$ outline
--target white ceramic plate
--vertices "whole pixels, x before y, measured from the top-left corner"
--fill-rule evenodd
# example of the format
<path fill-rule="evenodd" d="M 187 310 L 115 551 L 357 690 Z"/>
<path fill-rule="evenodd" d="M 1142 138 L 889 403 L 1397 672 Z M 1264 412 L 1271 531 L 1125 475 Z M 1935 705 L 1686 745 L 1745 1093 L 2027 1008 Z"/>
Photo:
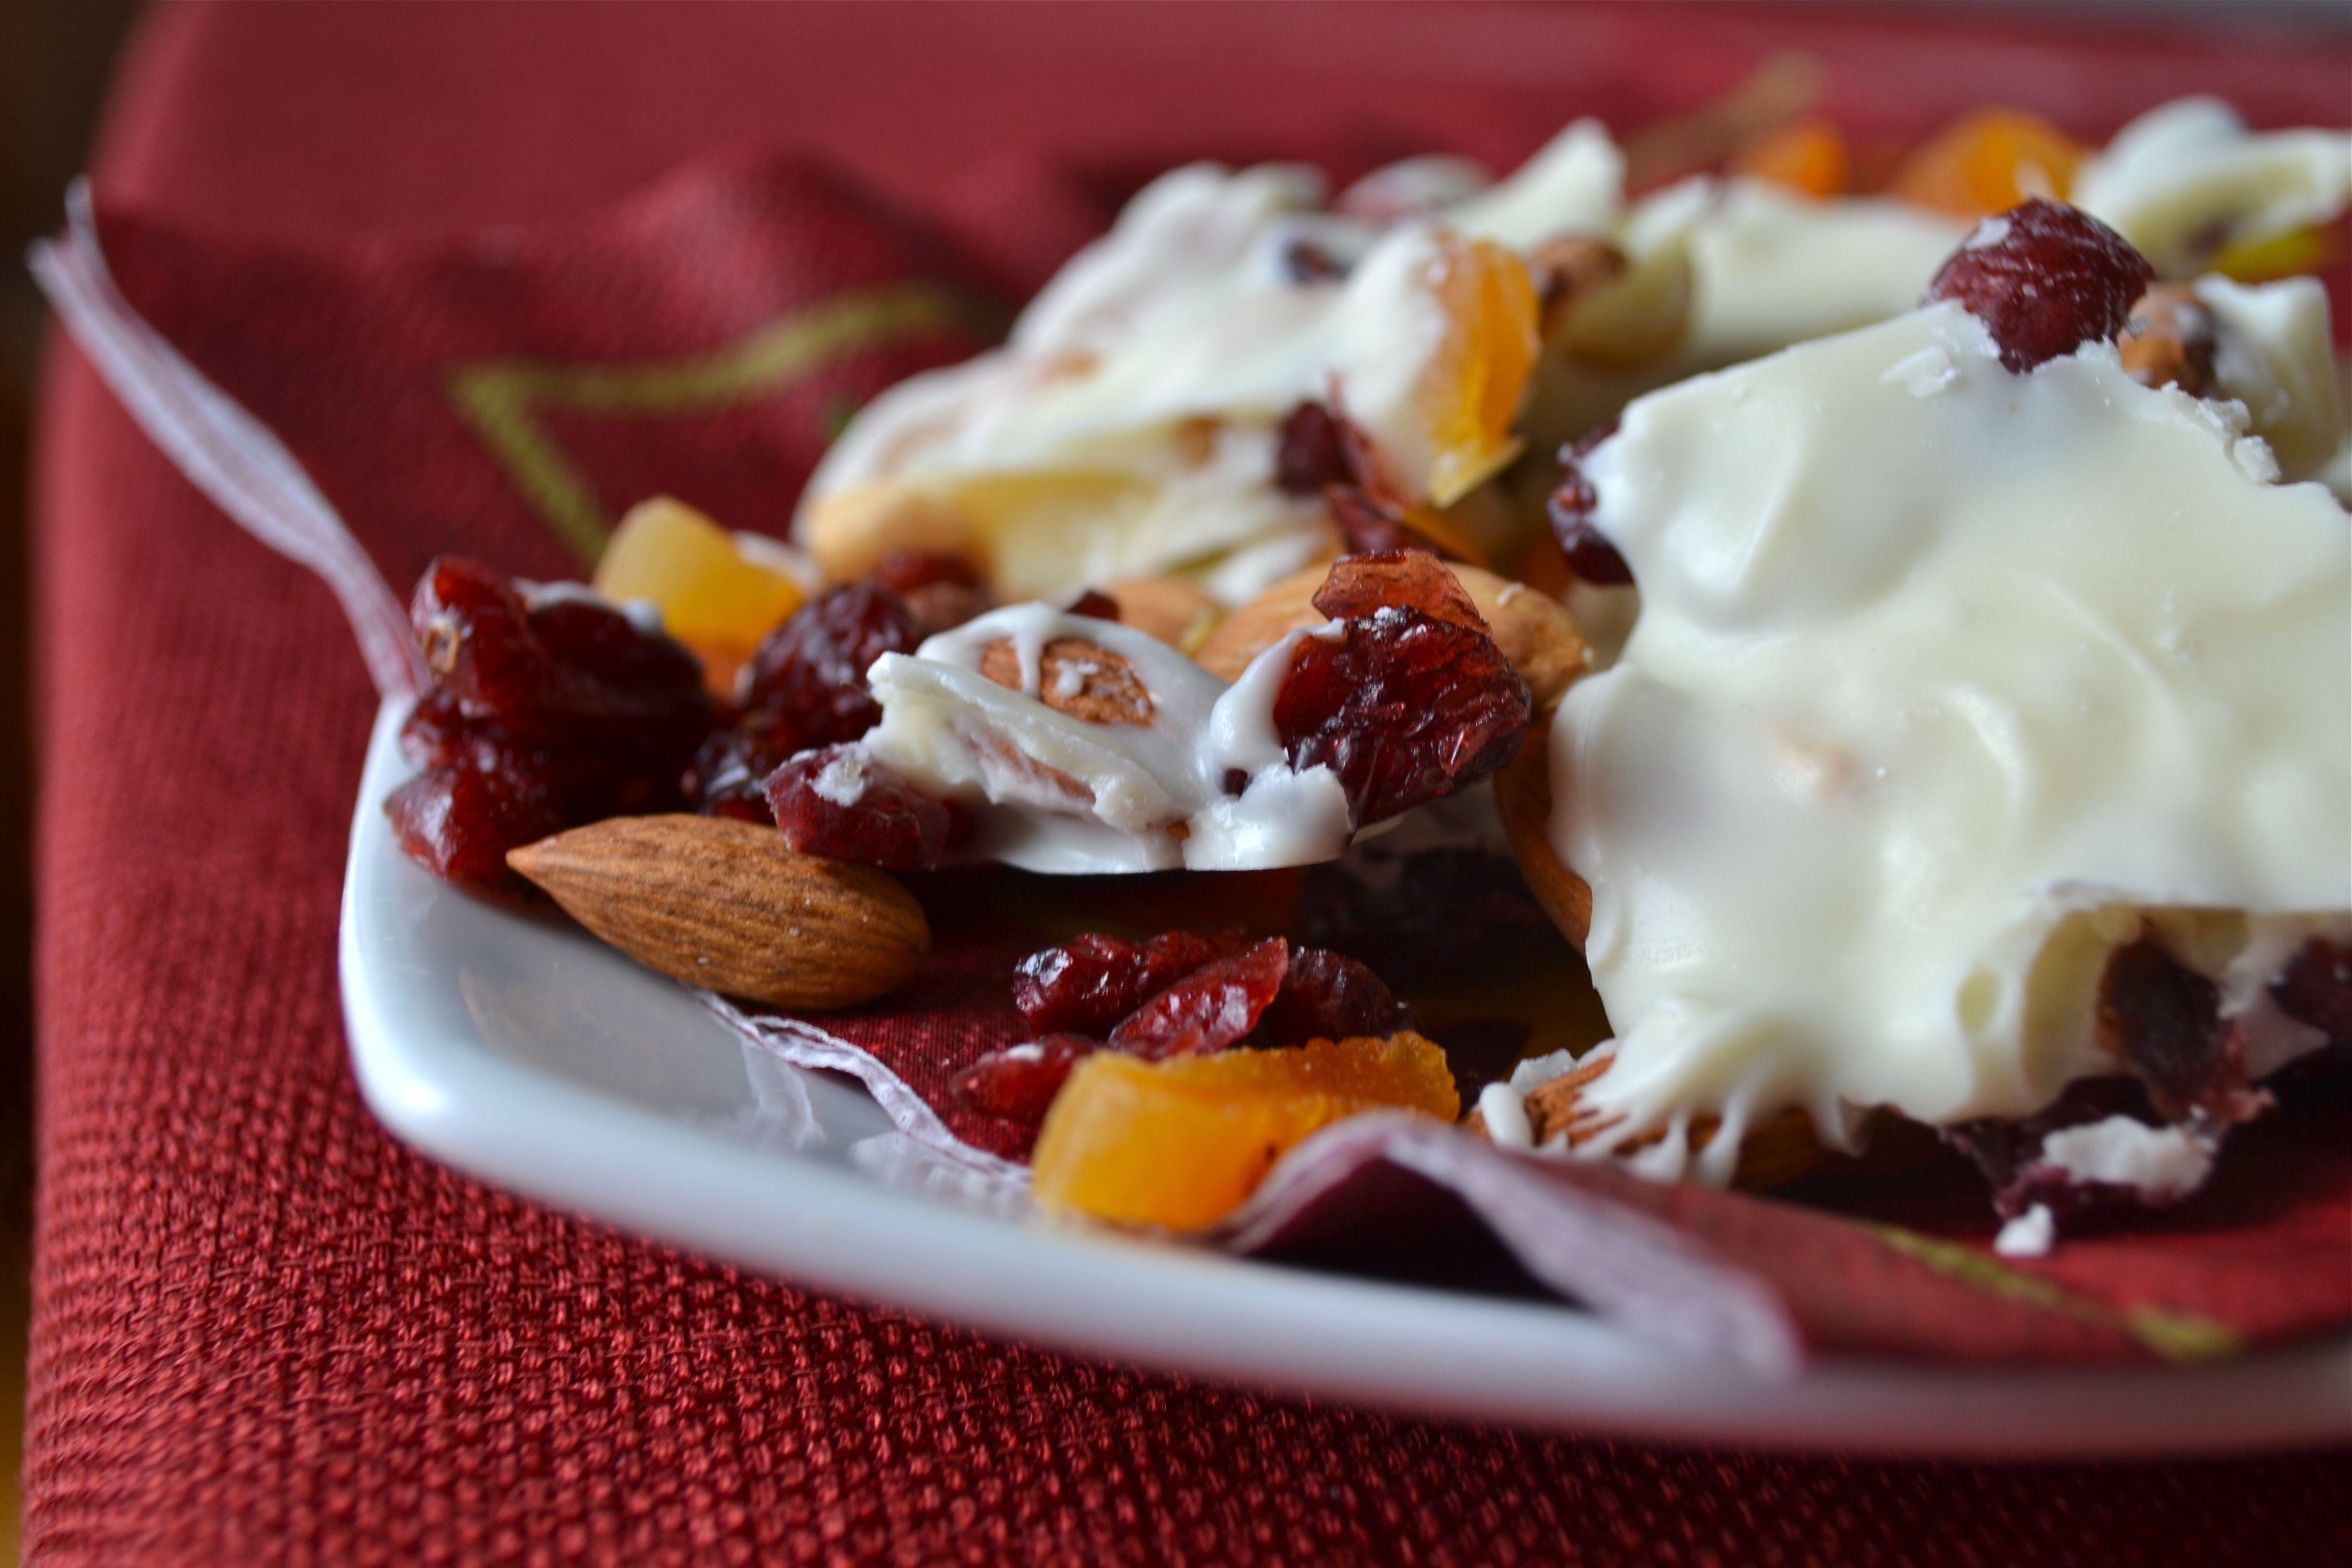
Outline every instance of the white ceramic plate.
<path fill-rule="evenodd" d="M 352 836 L 340 937 L 341 989 L 357 1075 L 367 1101 L 393 1131 L 438 1159 L 511 1190 L 798 1284 L 885 1302 L 1011 1338 L 1260 1387 L 1415 1411 L 1614 1435 L 1787 1447 L 1965 1455 L 2039 1456 L 2227 1450 L 2352 1438 L 2352 1344 L 2342 1340 L 2207 1368 L 2004 1373 L 1831 1359 L 1784 1383 L 1633 1341 L 1570 1309 L 1334 1277 L 1003 1218 L 883 1183 L 852 1150 L 891 1131 L 873 1100 L 830 1075 L 803 1072 L 749 1045 L 687 993 L 566 925 L 503 911 L 454 891 L 404 859 L 380 806 L 406 771 L 395 741 L 401 710 L 388 705 L 376 723 Z"/>

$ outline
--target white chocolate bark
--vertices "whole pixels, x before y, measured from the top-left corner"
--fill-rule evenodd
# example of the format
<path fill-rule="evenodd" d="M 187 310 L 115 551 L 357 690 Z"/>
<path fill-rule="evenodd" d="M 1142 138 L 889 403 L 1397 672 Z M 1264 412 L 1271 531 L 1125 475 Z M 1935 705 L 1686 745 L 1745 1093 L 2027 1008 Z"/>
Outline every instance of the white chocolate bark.
<path fill-rule="evenodd" d="M 2352 132 L 2307 129 L 2267 133 L 2251 132 L 2230 105 L 2210 97 L 2191 97 L 2163 105 L 2128 124 L 2077 174 L 2070 199 L 2129 238 L 2165 278 L 2185 278 L 2204 267 L 2220 248 L 2267 239 L 2303 226 L 2329 222 L 2352 201 Z"/>
<path fill-rule="evenodd" d="M 1696 1163 L 1724 1179 L 1743 1128 L 1795 1104 L 1834 1141 L 1858 1109 L 1888 1104 L 1929 1123 L 2035 1112 L 2075 1078 L 2116 1069 L 2093 1041 L 2094 991 L 2105 957 L 2154 910 L 2174 955 L 2216 977 L 2268 1060 L 2312 1043 L 2266 1003 L 2267 981 L 2309 934 L 2352 935 L 2352 523 L 2321 486 L 2275 484 L 2276 463 L 2238 407 L 2137 385 L 2105 343 L 2018 376 L 2000 368 L 1983 326 L 1955 305 L 1938 305 L 1642 398 L 1586 466 L 1601 501 L 1596 518 L 1641 584 L 1641 615 L 1617 664 L 1569 691 L 1551 735 L 1555 850 L 1594 887 L 1590 962 L 1618 1036 L 1615 1063 L 1584 1089 L 1582 1104 L 1625 1119 L 1593 1149 L 1664 1128 L 1648 1166 L 1678 1170 L 1692 1115 L 1720 1111 L 1727 1127 Z"/>

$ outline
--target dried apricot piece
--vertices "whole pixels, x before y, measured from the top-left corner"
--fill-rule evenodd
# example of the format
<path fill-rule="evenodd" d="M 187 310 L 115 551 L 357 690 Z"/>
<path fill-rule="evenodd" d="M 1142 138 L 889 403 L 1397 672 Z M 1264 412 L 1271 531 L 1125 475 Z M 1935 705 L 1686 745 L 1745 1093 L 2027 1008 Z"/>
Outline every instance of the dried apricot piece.
<path fill-rule="evenodd" d="M 1730 164 L 1731 172 L 1774 184 L 1819 199 L 1841 195 L 1849 187 L 1852 158 L 1843 134 L 1832 121 L 1810 117 L 1780 127 L 1750 141 L 1735 154 Z"/>
<path fill-rule="evenodd" d="M 1990 107 L 1963 115 L 1914 152 L 1899 169 L 1890 185 L 1890 194 L 1912 205 L 1974 219 L 2003 211 L 2032 197 L 2063 200 L 2088 150 L 2041 118 L 2015 109 Z"/>
<path fill-rule="evenodd" d="M 614 603 L 645 599 L 660 608 L 666 629 L 729 677 L 766 633 L 797 610 L 804 598 L 799 584 L 787 574 L 747 557 L 734 537 L 697 509 L 671 498 L 656 497 L 639 503 L 624 517 L 597 564 L 593 583 L 597 593 Z"/>
<path fill-rule="evenodd" d="M 1098 1052 L 1079 1062 L 1052 1105 L 1035 1147 L 1032 1189 L 1043 1205 L 1118 1221 L 1190 1230 L 1212 1223 L 1244 1200 L 1284 1152 L 1325 1125 L 1368 1110 L 1391 1106 L 1452 1121 L 1461 1105 L 1442 1048 L 1415 1033 L 1390 1037 L 1318 1041 L 1300 1048 L 1233 1051 L 1150 1063 L 1114 1052 Z"/>
<path fill-rule="evenodd" d="M 1451 504 L 1505 465 L 1519 447 L 1509 431 L 1540 348 L 1538 300 L 1528 268 L 1514 252 L 1492 241 L 1465 239 L 1442 234 L 1436 291 L 1449 321 L 1447 335 L 1423 381 L 1429 433 L 1436 454 L 1429 484 L 1429 498 L 1440 508 Z"/>

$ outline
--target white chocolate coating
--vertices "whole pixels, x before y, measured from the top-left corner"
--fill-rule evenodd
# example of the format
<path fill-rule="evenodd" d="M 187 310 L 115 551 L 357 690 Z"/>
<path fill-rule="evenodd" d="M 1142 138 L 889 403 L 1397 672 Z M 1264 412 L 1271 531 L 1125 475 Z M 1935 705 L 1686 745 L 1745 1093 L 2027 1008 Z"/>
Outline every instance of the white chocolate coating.
<path fill-rule="evenodd" d="M 2094 990 L 2107 952 L 2136 937 L 2149 909 L 2174 955 L 2217 977 L 2267 1060 L 2307 1048 L 2310 1031 L 2263 1012 L 2275 967 L 2311 933 L 2352 934 L 2352 523 L 2323 488 L 2274 483 L 2276 466 L 2237 407 L 2138 386 L 2104 343 L 2019 377 L 2000 368 L 1981 324 L 1945 304 L 1678 385 L 1636 402 L 1589 464 L 1603 530 L 1641 584 L 1642 613 L 1617 664 L 1570 690 L 1551 734 L 1555 850 L 1594 886 L 1589 959 L 1618 1036 L 1616 1062 L 1584 1089 L 1584 1103 L 1626 1118 L 1597 1148 L 1663 1127 L 1646 1167 L 1680 1169 L 1691 1115 L 1719 1110 L 1727 1126 L 1696 1163 L 1724 1180 L 1741 1129 L 1796 1104 L 1834 1142 L 1860 1108 L 1889 1104 L 1926 1122 L 2035 1112 L 2073 1079 L 2115 1068 L 2093 1042 Z"/>
<path fill-rule="evenodd" d="M 1351 834 L 1345 794 L 1328 768 L 1292 771 L 1273 726 L 1272 707 L 1300 632 L 1260 654 L 1231 687 L 1175 649 L 1134 628 L 1031 604 L 1002 608 L 926 641 L 913 655 L 883 655 L 868 676 L 884 718 L 860 744 L 864 752 L 936 793 L 964 800 L 981 816 L 974 857 L 1053 873 L 1278 868 L 1336 858 Z M 1047 706 L 1042 653 L 1052 640 L 1079 638 L 1118 656 L 1152 700 L 1148 724 L 1088 722 Z M 1024 684 L 1017 692 L 980 673 L 984 648 L 1002 640 L 1013 644 Z M 1227 792 L 1233 774 L 1244 781 L 1239 795 Z"/>
<path fill-rule="evenodd" d="M 2231 107 L 2214 97 L 2189 97 L 2163 105 L 2131 122 L 2078 172 L 2070 197 L 2076 205 L 2117 229 L 2148 258 L 2161 277 L 2184 278 L 2204 267 L 2219 246 L 2259 241 L 2302 226 L 2331 221 L 2352 201 L 2352 132 L 2318 130 L 2252 133 Z"/>
<path fill-rule="evenodd" d="M 1276 426 L 1297 404 L 1338 396 L 1395 480 L 1414 495 L 1426 491 L 1433 463 L 1424 384 L 1446 335 L 1439 255 L 1428 228 L 1408 222 L 1385 229 L 1317 210 L 1322 185 L 1313 172 L 1286 165 L 1232 172 L 1204 163 L 1165 174 L 1134 199 L 1109 235 L 1077 255 L 1024 312 L 1005 349 L 901 384 L 864 410 L 812 477 L 798 528 L 805 538 L 828 500 L 882 482 L 937 496 L 976 533 L 1003 592 L 1055 596 L 1094 582 L 1184 569 L 1213 593 L 1235 604 L 1311 559 L 1330 536 L 1319 500 L 1286 496 L 1274 484 Z M 1287 253 L 1305 240 L 1351 268 L 1343 283 L 1305 282 L 1291 274 Z"/>

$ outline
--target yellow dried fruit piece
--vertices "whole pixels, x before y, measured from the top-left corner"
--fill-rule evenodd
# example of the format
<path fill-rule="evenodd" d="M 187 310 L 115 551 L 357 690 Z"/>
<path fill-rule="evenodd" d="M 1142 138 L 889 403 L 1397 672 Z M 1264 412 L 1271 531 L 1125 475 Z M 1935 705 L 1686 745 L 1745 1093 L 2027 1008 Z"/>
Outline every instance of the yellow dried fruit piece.
<path fill-rule="evenodd" d="M 2321 271 L 2336 259 L 2336 245 L 2327 226 L 2304 227 L 2229 244 L 2213 258 L 2209 268 L 2242 283 L 2260 283 Z"/>
<path fill-rule="evenodd" d="M 1181 1230 L 1207 1226 L 1244 1201 L 1285 1152 L 1326 1125 L 1368 1110 L 1397 1107 L 1454 1121 L 1461 1104 L 1441 1047 L 1408 1031 L 1387 1039 L 1360 1038 L 1274 1050 L 1241 1049 L 1153 1063 L 1106 1049 L 1081 1061 L 1053 1103 L 1034 1149 L 1033 1191 L 1047 1208 Z"/>
<path fill-rule="evenodd" d="M 1914 205 L 1968 219 L 2008 210 L 2032 196 L 2066 200 L 2075 174 L 2090 151 L 2037 116 L 2014 109 L 1993 107 L 1974 110 L 1951 123 L 1908 156 L 1890 185 L 1891 195 Z"/>
<path fill-rule="evenodd" d="M 621 521 L 596 568 L 592 584 L 599 594 L 616 602 L 632 599 L 648 600 L 659 608 L 668 633 L 703 656 L 707 663 L 730 668 L 746 657 L 766 633 L 800 607 L 804 595 L 792 575 L 747 557 L 735 537 L 695 508 L 668 497 L 657 497 L 639 503 Z"/>
<path fill-rule="evenodd" d="M 1435 453 L 1430 481 L 1430 500 L 1441 508 L 1451 504 L 1510 461 L 1521 445 L 1509 433 L 1540 348 L 1538 300 L 1528 267 L 1513 251 L 1491 241 L 1440 236 L 1441 261 L 1435 287 L 1450 325 L 1447 335 L 1426 375 L 1428 426 Z"/>

